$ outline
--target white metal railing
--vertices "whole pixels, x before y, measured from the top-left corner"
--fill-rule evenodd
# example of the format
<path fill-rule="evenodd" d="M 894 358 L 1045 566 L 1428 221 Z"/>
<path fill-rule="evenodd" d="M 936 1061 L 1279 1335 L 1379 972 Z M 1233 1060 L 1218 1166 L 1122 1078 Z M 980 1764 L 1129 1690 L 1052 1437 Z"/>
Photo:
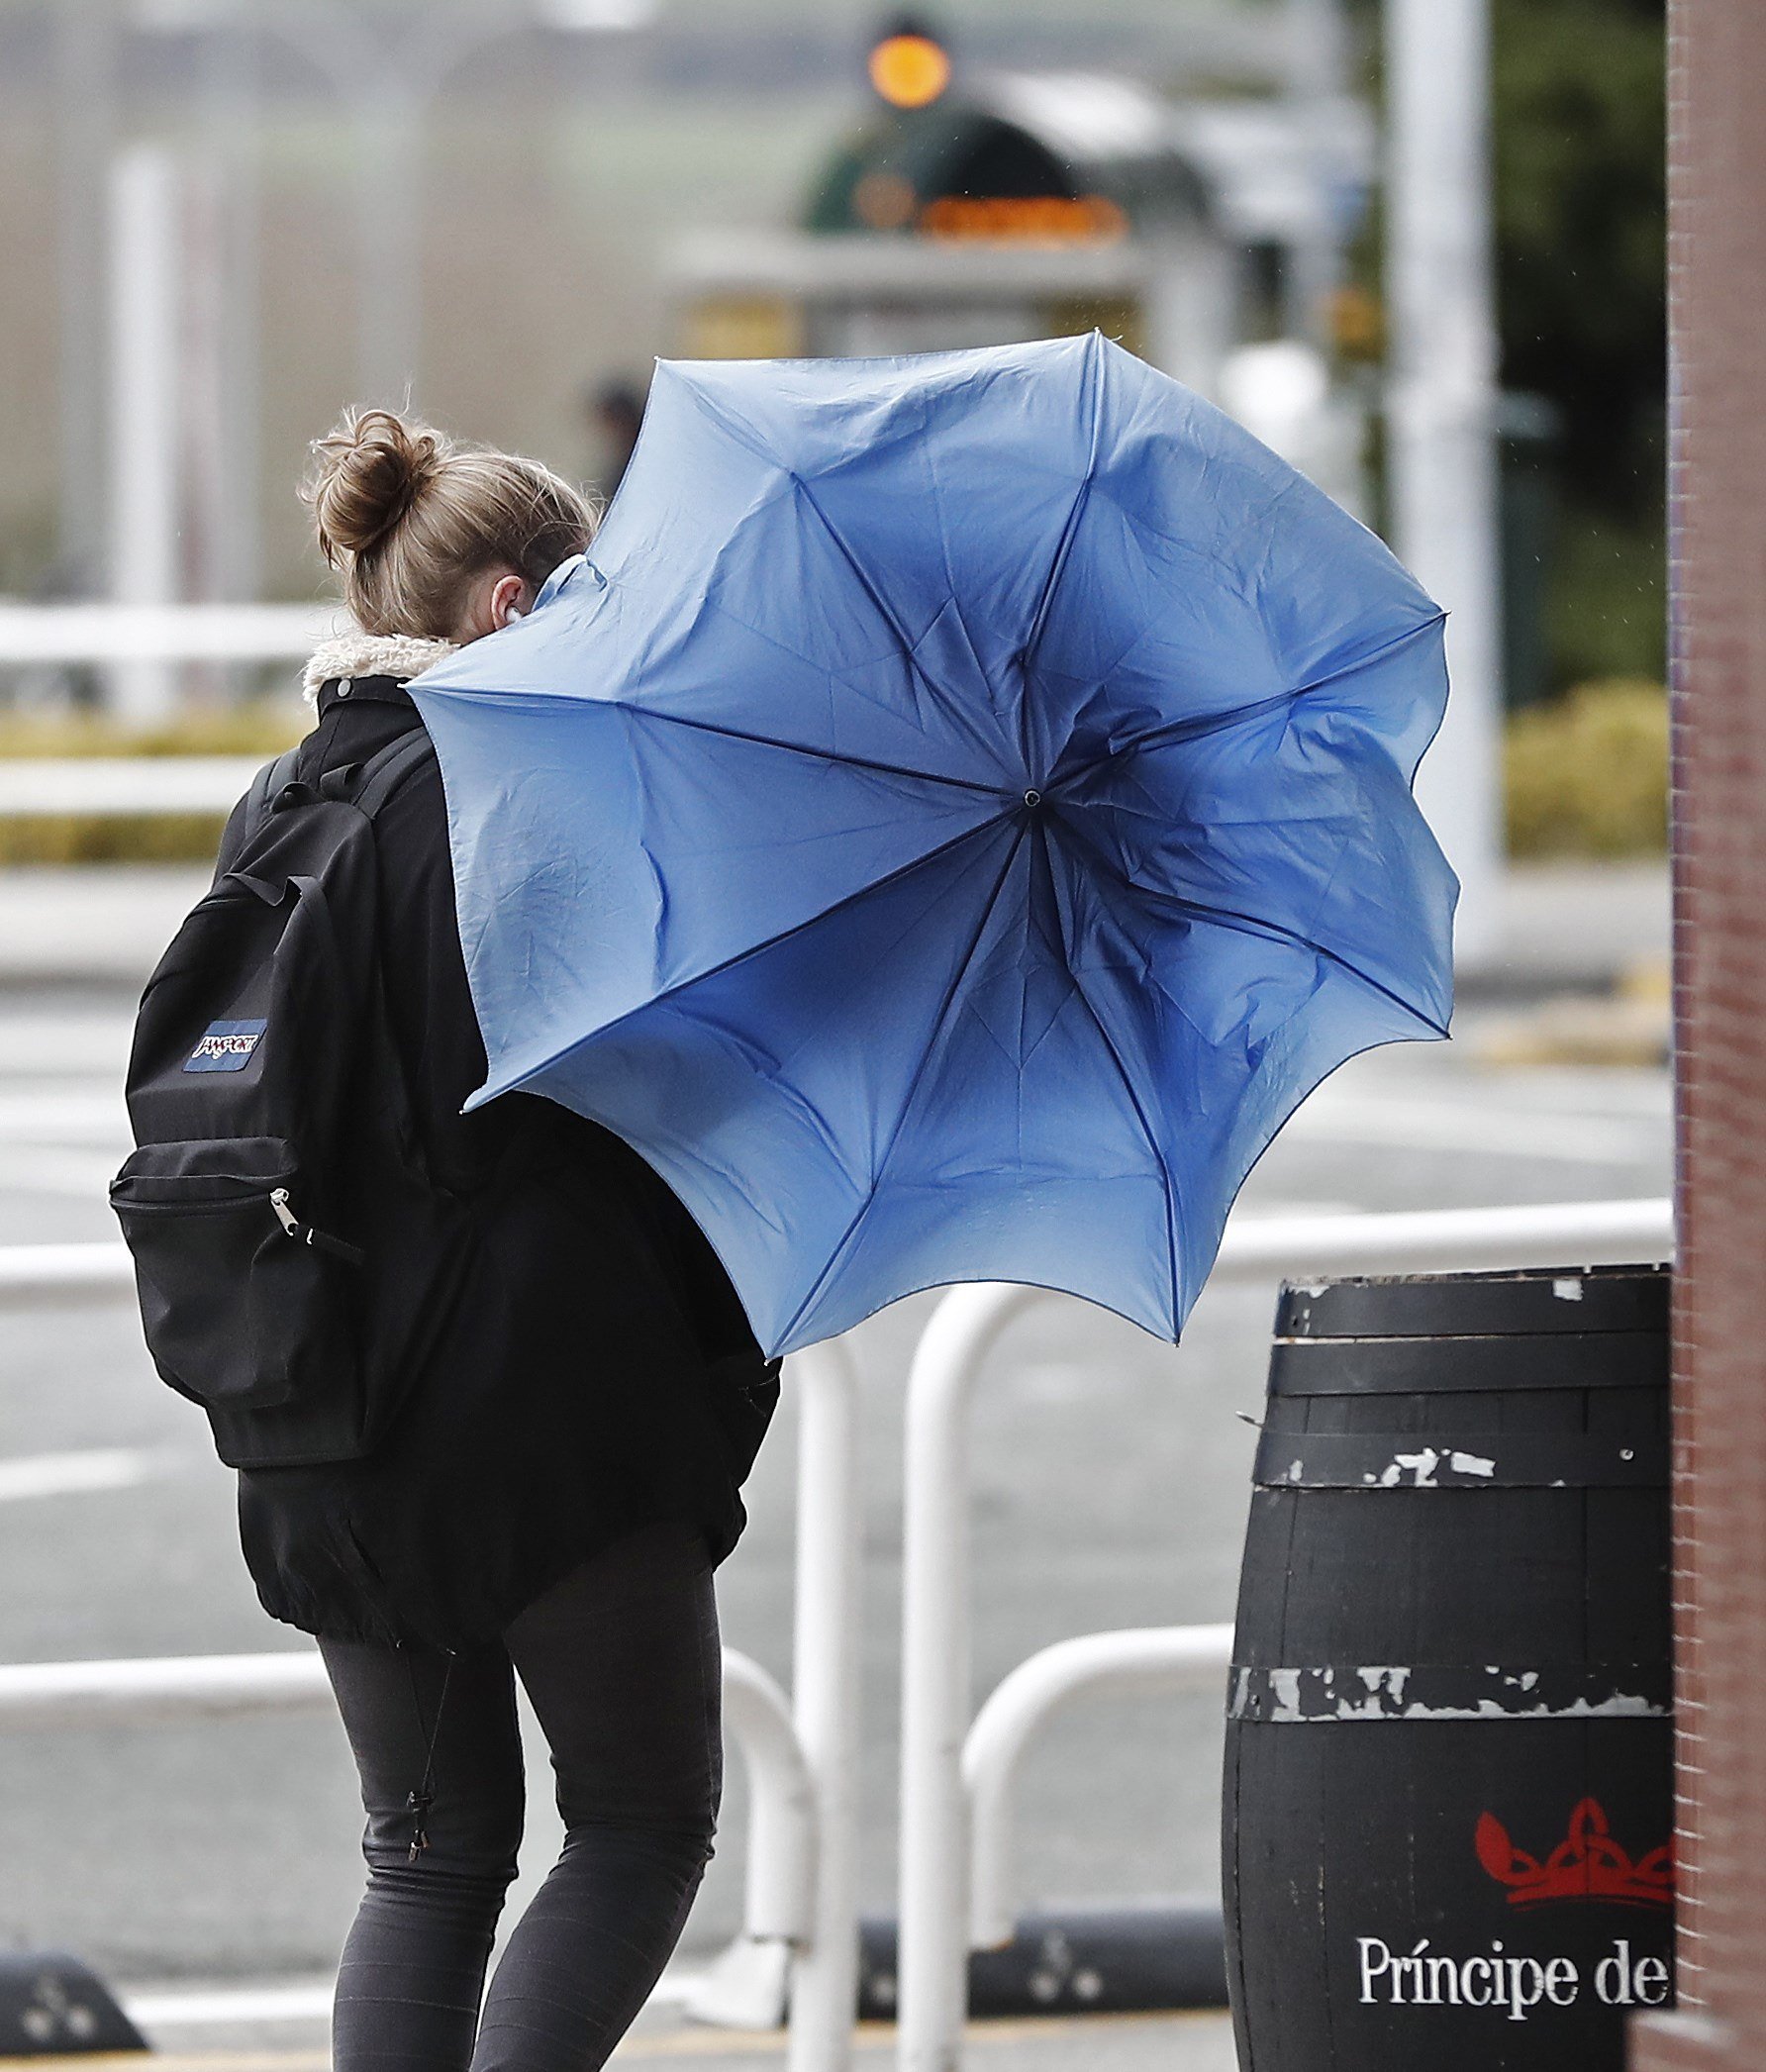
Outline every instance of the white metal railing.
<path fill-rule="evenodd" d="M 796 1730 L 813 1780 L 819 1859 L 813 1923 L 794 1965 L 790 1991 L 789 2072 L 841 2072 L 849 2060 L 858 1964 L 858 1872 L 863 1514 L 859 1448 L 857 1368 L 846 1340 L 834 1339 L 792 1356 L 788 1369 L 800 1404 L 793 1665 Z"/>
<path fill-rule="evenodd" d="M 125 757 L 0 757 L 0 815 L 166 815 L 190 813 L 225 813 L 240 798 L 266 757 L 226 755 L 141 756 Z"/>
<path fill-rule="evenodd" d="M 949 2072 L 960 2063 L 970 1921 L 972 1818 L 962 1759 L 970 1725 L 969 1407 L 984 1361 L 1010 1324 L 1047 1297 L 1046 1291 L 998 1283 L 956 1287 L 943 1297 L 918 1342 L 908 1386 L 904 1519 L 898 2060 L 902 2072 Z M 1242 1219 L 1229 1223 L 1212 1278 L 1215 1283 L 1318 1275 L 1606 1262 L 1668 1256 L 1673 1243 L 1671 1203 L 1655 1200 L 1319 1218 Z"/>
<path fill-rule="evenodd" d="M 1053 1712 L 1077 1699 L 1109 1693 L 1144 1694 L 1226 1690 L 1233 1631 L 1229 1623 L 1204 1626 L 1103 1631 L 1056 1642 L 1028 1658 L 1003 1679 L 977 1714 L 964 1743 L 961 1765 L 971 1827 L 968 1945 L 979 1950 L 1011 1942 L 1018 1920 L 1013 1873 L 1014 1792 L 1020 1760 Z"/>
<path fill-rule="evenodd" d="M 107 1241 L 25 1244 L 0 1247 L 0 1309 L 42 1306 L 73 1296 L 114 1300 L 135 1294 L 133 1263 L 125 1245 L 117 1239 Z"/>
<path fill-rule="evenodd" d="M 162 1724 L 331 1710 L 331 1686 L 317 1649 L 292 1649 L 240 1655 L 0 1664 L 0 1730 Z M 806 1944 L 814 1928 L 816 1810 L 809 1772 L 792 1724 L 788 1702 L 775 1681 L 748 1656 L 728 1647 L 723 1654 L 724 1715 L 742 1755 L 749 1779 L 750 1805 L 745 1897 L 745 1935 L 786 1950 Z"/>
<path fill-rule="evenodd" d="M 948 2072 L 959 2063 L 967 1948 L 1010 1932 L 1011 1794 L 1018 1757 L 1056 1705 L 1115 1686 L 1181 1688 L 1223 1672 L 1227 1641 L 1225 1628 L 1150 1629 L 1062 1641 L 1017 1668 L 969 1721 L 968 1408 L 985 1358 L 1009 1325 L 1047 1291 L 980 1284 L 945 1293 L 922 1333 L 909 1376 L 905 1501 L 899 2063 L 909 2072 Z M 847 1343 L 836 1340 L 791 1357 L 790 1375 L 801 1401 L 793 1702 L 742 1656 L 727 1656 L 729 1718 L 755 1780 L 744 1933 L 694 2000 L 695 2011 L 761 2026 L 777 2022 L 791 1994 L 790 2072 L 847 2072 L 855 1998 L 861 1548 L 856 1371 Z M 1502 1209 L 1233 1221 L 1221 1250 L 1215 1281 L 1655 1258 L 1672 1249 L 1670 1204 L 1652 1199 Z M 0 1665 L 0 1726 L 208 1716 L 325 1702 L 318 1656 L 283 1652 L 190 1661 Z M 0 1309 L 123 1297 L 134 1288 L 128 1251 L 114 1242 L 0 1247 Z"/>
<path fill-rule="evenodd" d="M 1215 1283 L 1325 1274 L 1521 1266 L 1541 1261 L 1556 1249 L 1585 1263 L 1666 1255 L 1672 1240 L 1671 1205 L 1661 1197 L 1628 1200 L 1441 1211 L 1236 1219 L 1229 1224 L 1212 1279 Z M 0 1246 L 0 1307 L 30 1305 L 73 1293 L 119 1297 L 134 1292 L 130 1254 L 119 1239 L 99 1241 Z M 1004 1293 L 1028 1301 L 1039 1300 L 1047 1291 L 988 1286 L 990 1299 Z M 842 1386 L 850 1386 L 849 1355 L 843 1341 L 834 1341 Z M 825 1347 L 793 1355 L 793 1377 Z M 816 1390 L 819 1400 L 840 1392 L 832 1382 Z"/>
<path fill-rule="evenodd" d="M 347 621 L 340 605 L 173 604 L 111 602 L 36 603 L 0 597 L 0 669 L 45 670 L 66 665 L 97 666 L 109 685 L 109 707 L 116 716 L 157 725 L 176 716 L 178 663 L 226 664 L 299 663 Z M 221 755 L 171 758 L 0 758 L 0 814 L 154 814 L 225 811 L 242 792 L 257 762 L 247 758 Z"/>
<path fill-rule="evenodd" d="M 742 1935 L 691 1997 L 692 2012 L 738 2025 L 774 2027 L 792 2007 L 788 2072 L 839 2072 L 847 2063 L 857 1968 L 857 1857 L 862 1536 L 857 1446 L 857 1374 L 848 1346 L 837 1338 L 792 1356 L 791 1381 L 799 1399 L 799 1503 L 796 1559 L 794 1703 L 748 1658 L 727 1650 L 725 1699 L 733 1731 L 742 1746 L 753 1789 Z M 145 1721 L 310 1707 L 330 1703 L 318 1655 L 280 1650 L 261 1655 L 135 1661 L 0 1665 L 0 1725 L 68 1724 L 98 1718 Z M 134 1296 L 132 1258 L 121 1241 L 0 1246 L 0 1311 Z"/>
<path fill-rule="evenodd" d="M 217 661 L 245 663 L 304 659 L 342 624 L 341 608 L 335 605 L 134 605 L 96 602 L 42 604 L 0 599 L 0 665 L 151 661 Z"/>
<path fill-rule="evenodd" d="M 317 1650 L 293 1649 L 236 1655 L 0 1664 L 0 1729 L 99 1727 L 115 1724 L 152 1724 L 321 1710 L 331 1704 L 331 1689 Z"/>

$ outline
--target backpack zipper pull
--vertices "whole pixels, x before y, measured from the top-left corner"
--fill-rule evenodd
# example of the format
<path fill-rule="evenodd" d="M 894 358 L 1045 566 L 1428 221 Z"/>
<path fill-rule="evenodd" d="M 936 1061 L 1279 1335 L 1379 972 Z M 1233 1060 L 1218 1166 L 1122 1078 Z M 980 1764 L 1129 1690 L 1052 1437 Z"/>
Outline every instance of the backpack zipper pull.
<path fill-rule="evenodd" d="M 290 1238 L 356 1266 L 362 1265 L 364 1254 L 360 1248 L 303 1223 L 292 1213 L 288 1188 L 275 1188 L 268 1196 L 270 1206 L 283 1231 Z"/>

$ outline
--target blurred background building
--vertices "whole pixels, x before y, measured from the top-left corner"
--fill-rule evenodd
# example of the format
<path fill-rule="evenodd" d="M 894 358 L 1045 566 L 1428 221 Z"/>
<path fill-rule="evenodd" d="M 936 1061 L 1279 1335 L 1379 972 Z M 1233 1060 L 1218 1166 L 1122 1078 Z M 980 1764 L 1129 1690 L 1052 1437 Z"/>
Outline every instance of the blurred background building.
<path fill-rule="evenodd" d="M 284 690 L 298 624 L 249 663 L 137 658 L 116 623 L 105 660 L 6 602 L 95 599 L 140 606 L 314 600 L 328 594 L 294 492 L 309 443 L 350 402 L 407 403 L 457 433 L 534 452 L 610 495 L 629 457 L 655 354 L 891 353 L 1100 328 L 1217 401 L 1387 537 L 1447 608 L 1456 696 L 1419 792 L 1465 885 L 1458 943 L 1468 969 L 1492 950 L 1505 836 L 1514 854 L 1660 852 L 1665 837 L 1661 0 L 935 0 L 912 15 L 876 0 L 11 0 L 0 23 L 0 753 L 270 747 L 287 728 L 286 701 L 266 718 L 252 696 Z M 142 829 L 0 819 L 0 857 L 201 853 L 209 825 Z"/>
<path fill-rule="evenodd" d="M 457 431 L 539 451 L 571 473 L 612 486 L 630 440 L 621 427 L 656 353 L 910 350 L 1100 326 L 1225 404 L 1376 523 L 1380 518 L 1379 19 L 1369 0 L 959 0 L 899 21 L 866 0 L 17 0 L 0 15 L 0 592 L 192 599 L 311 596 L 317 576 L 291 490 L 309 441 L 350 400 L 409 400 Z M 1508 695 L 1537 699 L 1589 675 L 1660 673 L 1660 10 L 1654 0 L 1496 0 L 1494 150 L 1503 345 Z"/>

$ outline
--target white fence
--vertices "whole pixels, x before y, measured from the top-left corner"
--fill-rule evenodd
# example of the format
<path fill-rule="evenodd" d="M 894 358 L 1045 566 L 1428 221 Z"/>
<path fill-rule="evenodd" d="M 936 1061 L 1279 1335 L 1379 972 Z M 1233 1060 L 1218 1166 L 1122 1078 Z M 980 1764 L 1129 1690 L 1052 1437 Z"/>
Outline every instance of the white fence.
<path fill-rule="evenodd" d="M 1231 1632 L 1222 1626 L 1102 1632 L 1061 1642 L 1017 1667 L 970 1721 L 968 1408 L 989 1356 L 1009 1324 L 1050 1295 L 1041 1290 L 986 1284 L 955 1288 L 942 1298 L 922 1334 L 909 1379 L 905 1509 L 899 2057 L 900 2072 L 948 2072 L 960 2063 L 966 1952 L 1010 1937 L 1015 1912 L 1011 1873 L 1013 1778 L 1022 1755 L 1054 1710 L 1087 1694 L 1224 1687 Z M 696 2013 L 760 2027 L 778 2022 L 790 1997 L 790 2072 L 847 2072 L 856 1987 L 859 1703 L 858 1588 L 862 1550 L 855 1364 L 840 1340 L 792 1357 L 789 1378 L 801 1401 L 793 1696 L 789 1701 L 763 1670 L 733 1650 L 725 1656 L 728 1715 L 752 1784 L 744 1931 L 697 1997 Z M 1673 1244 L 1670 1204 L 1656 1199 L 1491 1210 L 1235 1221 L 1228 1229 L 1214 1279 L 1246 1283 L 1343 1273 L 1597 1263 L 1667 1257 Z M 204 1717 L 324 1705 L 327 1691 L 317 1654 L 286 1651 L 234 1657 L 0 1666 L 0 1727 Z M 118 1243 L 0 1248 L 0 1309 L 124 1298 L 133 1290 L 128 1255 Z"/>
<path fill-rule="evenodd" d="M 165 815 L 227 812 L 246 789 L 264 756 L 202 755 L 53 758 L 23 757 L 0 760 L 0 816 L 52 815 Z"/>
<path fill-rule="evenodd" d="M 173 662 L 289 663 L 291 712 L 293 671 L 341 622 L 338 607 L 228 605 L 166 606 L 95 604 L 40 605 L 0 600 L 0 668 L 98 665 L 113 671 Z M 232 808 L 264 758 L 248 755 L 209 754 L 184 756 L 0 757 L 0 816 L 221 814 Z"/>
<path fill-rule="evenodd" d="M 168 605 L 144 602 L 40 604 L 0 597 L 0 671 L 18 671 L 37 695 L 59 679 L 65 691 L 67 668 L 97 668 L 110 714 L 121 721 L 156 726 L 176 717 L 181 664 L 216 665 L 299 664 L 344 621 L 338 605 L 287 606 L 246 604 Z M 159 578 L 148 571 L 144 577 L 147 590 L 158 587 Z M 62 810 L 7 805 L 6 811 Z M 116 810 L 103 804 L 66 810 Z M 149 805 L 126 810 L 185 810 Z"/>
<path fill-rule="evenodd" d="M 212 605 L 36 604 L 0 599 L 0 666 L 156 661 L 300 662 L 341 624 L 338 606 Z"/>

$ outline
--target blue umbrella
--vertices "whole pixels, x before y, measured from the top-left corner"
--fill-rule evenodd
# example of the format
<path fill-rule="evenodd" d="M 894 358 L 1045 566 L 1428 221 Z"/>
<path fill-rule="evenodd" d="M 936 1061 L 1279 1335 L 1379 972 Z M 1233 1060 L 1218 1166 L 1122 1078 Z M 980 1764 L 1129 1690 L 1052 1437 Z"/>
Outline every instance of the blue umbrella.
<path fill-rule="evenodd" d="M 718 1249 L 769 1352 L 825 1338 L 916 1288 L 981 1278 L 1071 1290 L 1173 1338 L 1209 1272 L 1235 1190 L 1297 1102 L 1343 1059 L 1377 1042 L 1445 1033 L 1453 880 L 1410 793 L 1445 700 L 1440 612 L 1376 539 L 1216 409 L 1096 336 L 896 360 L 660 364 L 635 458 L 589 558 L 560 570 L 528 619 L 442 662 L 414 686 L 445 777 L 463 949 L 490 1066 L 474 1105 L 516 1087 L 548 1096 L 619 1133 L 669 1181 Z"/>

